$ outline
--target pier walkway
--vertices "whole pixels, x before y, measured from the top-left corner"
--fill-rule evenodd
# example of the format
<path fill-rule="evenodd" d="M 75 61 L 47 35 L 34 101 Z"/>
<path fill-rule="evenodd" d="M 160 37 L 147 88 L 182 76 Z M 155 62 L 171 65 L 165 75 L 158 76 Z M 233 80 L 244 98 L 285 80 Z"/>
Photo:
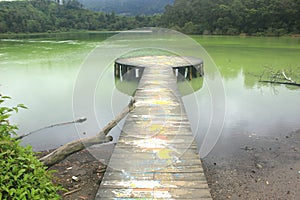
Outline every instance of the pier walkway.
<path fill-rule="evenodd" d="M 135 94 L 136 102 L 136 107 L 129 115 L 126 120 L 119 139 L 111 158 L 95 199 L 110 200 L 128 200 L 141 199 L 145 200 L 178 199 L 182 200 L 189 199 L 195 200 L 200 199 L 210 200 L 211 196 L 203 170 L 189 122 L 177 86 L 177 79 L 171 66 L 174 65 L 172 57 L 157 57 L 150 66 L 145 66 L 138 88 Z"/>

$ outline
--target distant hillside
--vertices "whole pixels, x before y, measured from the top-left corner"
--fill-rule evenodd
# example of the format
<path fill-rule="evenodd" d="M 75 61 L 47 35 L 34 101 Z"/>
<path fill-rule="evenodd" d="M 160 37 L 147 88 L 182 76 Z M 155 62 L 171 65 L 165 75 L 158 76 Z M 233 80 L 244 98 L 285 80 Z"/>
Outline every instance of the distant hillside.
<path fill-rule="evenodd" d="M 95 11 L 109 12 L 115 12 L 116 14 L 125 15 L 151 15 L 159 13 L 163 13 L 166 5 L 175 3 L 174 2 L 174 0 L 78 0 L 79 2 L 83 4 L 85 8 Z"/>
<path fill-rule="evenodd" d="M 22 1 L 0 1 L 0 33 L 26 33 L 49 32 L 83 30 L 107 30 L 111 31 L 120 30 L 128 30 L 143 27 L 157 27 L 161 16 L 122 16 L 111 13 L 96 12 L 88 10 L 82 8 L 82 4 L 77 1 L 64 1 L 64 4 L 59 4 L 52 0 L 24 0 Z"/>

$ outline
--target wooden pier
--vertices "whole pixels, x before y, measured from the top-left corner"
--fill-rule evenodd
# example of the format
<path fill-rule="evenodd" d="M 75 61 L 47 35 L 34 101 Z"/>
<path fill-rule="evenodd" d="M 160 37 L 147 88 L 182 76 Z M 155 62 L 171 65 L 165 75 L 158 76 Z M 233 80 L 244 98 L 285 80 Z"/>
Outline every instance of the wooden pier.
<path fill-rule="evenodd" d="M 180 62 L 189 64 L 191 63 L 182 58 L 178 57 L 157 56 L 152 58 L 150 63 L 137 58 L 132 58 L 129 64 L 132 66 L 145 67 L 137 90 L 135 94 L 136 102 L 136 107 L 128 116 L 125 123 L 119 140 L 112 155 L 111 159 L 98 191 L 96 199 L 110 200 L 128 200 L 141 199 L 145 200 L 176 199 L 211 199 L 210 193 L 199 156 L 197 153 L 197 149 L 188 119 L 177 86 L 177 81 L 173 67 Z"/>
<path fill-rule="evenodd" d="M 144 56 L 142 57 L 120 58 L 115 61 L 115 78 L 122 80 L 123 79 L 130 79 L 128 80 L 136 79 L 140 80 L 144 70 L 145 66 L 153 66 L 157 63 L 157 59 L 162 62 L 172 68 L 177 79 L 182 81 L 183 79 L 191 80 L 200 76 L 201 78 L 204 74 L 203 65 L 203 60 L 191 57 L 166 56 Z"/>

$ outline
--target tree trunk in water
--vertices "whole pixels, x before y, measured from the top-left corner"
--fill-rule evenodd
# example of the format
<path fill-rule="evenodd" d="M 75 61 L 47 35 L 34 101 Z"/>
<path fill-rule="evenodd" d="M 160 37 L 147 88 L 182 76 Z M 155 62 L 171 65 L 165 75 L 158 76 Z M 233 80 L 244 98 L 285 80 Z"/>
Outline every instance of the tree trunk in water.
<path fill-rule="evenodd" d="M 276 84 L 283 84 L 287 85 L 300 86 L 300 84 L 291 82 L 287 82 L 275 81 L 270 81 L 260 80 L 259 82 L 267 83 Z"/>

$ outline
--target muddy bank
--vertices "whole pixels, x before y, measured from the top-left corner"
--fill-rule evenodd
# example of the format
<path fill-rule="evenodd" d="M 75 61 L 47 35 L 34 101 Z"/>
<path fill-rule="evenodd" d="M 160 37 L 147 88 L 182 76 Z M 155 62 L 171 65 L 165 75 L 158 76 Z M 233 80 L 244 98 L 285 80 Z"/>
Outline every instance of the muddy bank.
<path fill-rule="evenodd" d="M 230 143 L 222 142 L 222 139 L 213 151 L 207 157 L 203 159 L 203 165 L 212 195 L 215 200 L 230 199 L 287 199 L 294 200 L 299 199 L 300 195 L 300 131 L 296 131 L 289 134 L 283 135 L 276 137 L 269 136 L 241 135 L 226 139 Z"/>
<path fill-rule="evenodd" d="M 55 170 L 54 177 L 54 182 L 62 185 L 66 190 L 60 193 L 64 200 L 93 200 L 95 197 L 100 184 L 104 174 L 114 146 L 112 143 L 107 145 L 97 146 L 97 145 L 74 154 L 70 156 L 61 162 L 48 169 L 51 170 Z M 46 154 L 52 151 L 44 152 L 42 154 Z"/>

